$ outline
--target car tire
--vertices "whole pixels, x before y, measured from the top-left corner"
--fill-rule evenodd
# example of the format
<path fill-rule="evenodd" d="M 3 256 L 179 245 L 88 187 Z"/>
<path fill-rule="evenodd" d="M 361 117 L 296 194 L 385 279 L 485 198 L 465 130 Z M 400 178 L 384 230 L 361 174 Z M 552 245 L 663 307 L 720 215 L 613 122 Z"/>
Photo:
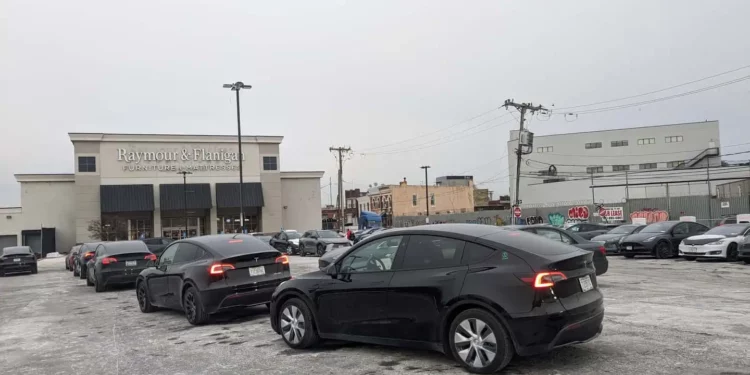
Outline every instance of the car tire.
<path fill-rule="evenodd" d="M 452 320 L 447 339 L 453 358 L 457 361 L 468 371 L 472 373 L 485 374 L 495 373 L 506 367 L 513 357 L 514 353 L 513 344 L 508 333 L 501 323 L 491 314 L 484 310 L 478 309 L 470 309 L 461 313 Z"/>
<path fill-rule="evenodd" d="M 100 293 L 105 291 L 106 290 L 106 286 L 94 275 L 94 280 L 95 292 Z"/>
<path fill-rule="evenodd" d="M 38 266 L 35 265 L 32 269 L 31 272 L 31 274 L 37 274 L 38 272 Z"/>
<path fill-rule="evenodd" d="M 291 298 L 284 303 L 278 313 L 279 330 L 285 343 L 290 347 L 296 349 L 304 349 L 309 348 L 317 344 L 320 340 L 318 333 L 317 333 L 313 315 L 305 302 L 298 298 Z"/>
<path fill-rule="evenodd" d="M 193 325 L 204 325 L 208 320 L 210 316 L 206 313 L 198 292 L 194 287 L 190 286 L 185 291 L 183 295 L 183 310 L 189 323 Z"/>
<path fill-rule="evenodd" d="M 317 251 L 316 253 L 318 257 L 322 257 L 325 253 L 325 248 L 322 244 L 318 244 L 317 247 Z"/>
<path fill-rule="evenodd" d="M 728 246 L 726 254 L 726 260 L 729 262 L 736 262 L 738 259 L 739 253 L 738 249 L 738 245 L 736 243 L 732 243 Z"/>
<path fill-rule="evenodd" d="M 694 257 L 685 257 L 683 258 L 687 261 L 694 261 L 698 258 Z"/>
<path fill-rule="evenodd" d="M 69 270 L 69 265 L 67 259 L 65 261 L 65 270 Z"/>
<path fill-rule="evenodd" d="M 667 259 L 672 257 L 673 255 L 672 249 L 669 243 L 665 241 L 659 241 L 654 248 L 654 254 L 657 259 Z"/>
<path fill-rule="evenodd" d="M 4 270 L 0 270 L 0 277 L 4 277 L 5 276 L 5 272 Z"/>
<path fill-rule="evenodd" d="M 82 266 L 79 271 L 79 275 L 78 275 L 80 279 L 85 279 L 87 274 L 88 270 L 84 270 L 84 269 Z"/>
<path fill-rule="evenodd" d="M 750 264 L 750 258 L 747 258 L 743 259 L 744 263 L 746 264 Z"/>
<path fill-rule="evenodd" d="M 302 257 L 306 256 L 306 252 L 303 244 L 301 243 L 300 242 L 299 249 L 299 253 L 300 257 Z"/>
<path fill-rule="evenodd" d="M 74 277 L 78 277 L 79 275 L 79 269 L 77 265 L 75 267 L 74 265 L 73 271 L 73 275 Z"/>
<path fill-rule="evenodd" d="M 86 280 L 86 285 L 89 286 L 94 286 L 94 283 L 90 280 L 91 279 L 87 277 Z"/>
<path fill-rule="evenodd" d="M 138 281 L 136 284 L 136 291 L 139 307 L 142 313 L 150 313 L 155 311 L 156 309 L 150 302 L 148 295 L 148 290 L 144 281 Z"/>
<path fill-rule="evenodd" d="M 633 254 L 623 254 L 624 257 L 628 259 L 632 259 L 636 256 Z"/>

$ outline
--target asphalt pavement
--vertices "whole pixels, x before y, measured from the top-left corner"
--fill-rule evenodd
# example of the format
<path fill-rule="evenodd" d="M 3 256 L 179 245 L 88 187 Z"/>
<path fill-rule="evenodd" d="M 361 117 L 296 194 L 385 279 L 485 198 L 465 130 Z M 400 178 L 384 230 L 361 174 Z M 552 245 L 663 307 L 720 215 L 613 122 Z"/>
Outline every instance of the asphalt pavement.
<path fill-rule="evenodd" d="M 438 353 L 358 344 L 329 343 L 313 350 L 301 351 L 289 349 L 270 327 L 267 308 L 260 307 L 241 312 L 216 316 L 210 325 L 192 327 L 179 312 L 160 311 L 146 315 L 140 312 L 133 289 L 120 289 L 97 294 L 93 289 L 64 269 L 63 259 L 40 260 L 38 274 L 0 278 L 0 374 L 286 374 L 465 374 L 457 364 Z M 545 355 L 513 359 L 504 374 L 683 374 L 750 375 L 750 266 L 738 263 L 714 262 L 690 262 L 682 260 L 626 259 L 611 256 L 609 272 L 598 278 L 606 303 L 604 332 L 591 343 L 563 348 Z M 315 271 L 318 258 L 293 256 L 291 263 L 293 274 Z"/>

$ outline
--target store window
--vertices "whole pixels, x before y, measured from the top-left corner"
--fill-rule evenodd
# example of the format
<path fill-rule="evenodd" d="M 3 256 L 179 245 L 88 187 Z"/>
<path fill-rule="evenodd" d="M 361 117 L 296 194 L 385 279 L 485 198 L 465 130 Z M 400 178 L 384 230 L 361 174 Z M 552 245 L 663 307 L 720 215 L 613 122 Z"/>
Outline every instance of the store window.
<path fill-rule="evenodd" d="M 665 139 L 665 143 L 674 143 L 683 142 L 683 137 L 681 136 L 666 136 Z"/>
<path fill-rule="evenodd" d="M 618 141 L 611 141 L 611 147 L 623 147 L 628 146 L 628 140 L 622 140 Z"/>
<path fill-rule="evenodd" d="M 601 166 L 597 166 L 593 167 L 587 167 L 586 169 L 587 173 L 591 174 L 594 173 L 602 173 L 603 171 L 603 167 Z"/>
<path fill-rule="evenodd" d="M 274 171 L 278 170 L 278 168 L 277 157 L 273 156 L 264 156 L 263 159 L 263 170 L 268 171 Z"/>
<path fill-rule="evenodd" d="M 645 163 L 639 165 L 639 169 L 643 170 L 648 169 L 655 169 L 657 168 L 657 164 L 655 163 Z"/>
<path fill-rule="evenodd" d="M 78 156 L 78 172 L 96 172 L 96 158 L 92 156 Z"/>
<path fill-rule="evenodd" d="M 629 171 L 630 169 L 630 165 L 613 165 L 613 171 Z"/>
<path fill-rule="evenodd" d="M 585 144 L 585 148 L 588 149 L 602 148 L 602 143 L 600 142 L 595 142 L 591 143 L 587 143 Z"/>
<path fill-rule="evenodd" d="M 415 208 L 417 205 L 417 196 L 415 193 L 412 197 L 412 204 Z"/>
<path fill-rule="evenodd" d="M 655 144 L 655 138 L 646 138 L 642 139 L 638 139 L 638 145 L 646 145 Z"/>

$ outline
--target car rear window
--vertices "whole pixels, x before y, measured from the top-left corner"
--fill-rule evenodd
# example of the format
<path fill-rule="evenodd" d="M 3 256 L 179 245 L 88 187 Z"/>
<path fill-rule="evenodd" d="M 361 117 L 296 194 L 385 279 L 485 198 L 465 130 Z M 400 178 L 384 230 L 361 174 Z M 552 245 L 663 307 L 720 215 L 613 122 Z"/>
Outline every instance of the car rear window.
<path fill-rule="evenodd" d="M 5 255 L 27 255 L 31 254 L 30 248 L 26 247 L 14 247 L 12 248 L 5 248 L 2 250 L 2 254 Z"/>
<path fill-rule="evenodd" d="M 464 258 L 468 259 L 465 262 L 469 264 L 472 264 L 484 261 L 488 258 L 493 254 L 495 250 L 482 245 L 477 244 L 469 242 L 467 242 L 464 248 Z"/>
<path fill-rule="evenodd" d="M 102 246 L 102 254 L 111 255 L 123 254 L 134 253 L 151 253 L 146 246 L 142 241 L 127 241 L 129 242 L 112 243 Z"/>
<path fill-rule="evenodd" d="M 561 255 L 576 252 L 576 248 L 566 244 L 545 238 L 536 234 L 523 232 L 518 230 L 504 230 L 488 235 L 483 238 L 523 251 L 540 256 L 557 255 Z"/>
<path fill-rule="evenodd" d="M 412 235 L 409 240 L 402 266 L 403 269 L 423 269 L 449 267 L 456 266 L 460 264 L 464 245 L 464 241 L 448 238 L 435 236 L 421 235 Z"/>
<path fill-rule="evenodd" d="M 225 241 L 213 241 L 210 243 L 205 245 L 222 257 L 227 258 L 233 257 L 244 254 L 260 253 L 268 251 L 278 251 L 274 249 L 267 243 L 253 237 L 237 239 L 228 239 Z"/>

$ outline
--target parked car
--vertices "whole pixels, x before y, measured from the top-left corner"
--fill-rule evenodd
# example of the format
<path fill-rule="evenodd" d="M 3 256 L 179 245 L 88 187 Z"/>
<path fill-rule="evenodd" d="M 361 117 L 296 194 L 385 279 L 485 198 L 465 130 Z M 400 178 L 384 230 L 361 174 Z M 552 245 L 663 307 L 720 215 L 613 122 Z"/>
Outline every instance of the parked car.
<path fill-rule="evenodd" d="M 737 217 L 733 215 L 732 216 L 728 216 L 723 218 L 716 223 L 716 226 L 720 226 L 728 224 L 736 224 L 737 222 Z"/>
<path fill-rule="evenodd" d="M 268 304 L 276 287 L 284 281 L 291 279 L 289 258 L 266 243 L 245 234 L 224 234 L 203 236 L 180 240 L 169 245 L 161 255 L 154 266 L 142 271 L 138 277 L 136 287 L 138 303 L 142 312 L 149 313 L 160 307 L 184 311 L 187 321 L 194 325 L 206 323 L 211 315 L 222 310 L 240 307 Z"/>
<path fill-rule="evenodd" d="M 66 256 L 65 259 L 65 266 L 66 270 L 73 272 L 75 267 L 75 261 L 74 263 L 75 258 L 78 254 L 82 245 L 83 244 L 78 244 L 74 246 L 73 246 Z"/>
<path fill-rule="evenodd" d="M 299 243 L 301 236 L 301 234 L 295 230 L 285 230 L 275 234 L 270 241 L 270 245 L 274 248 L 289 255 L 298 254 L 299 252 Z"/>
<path fill-rule="evenodd" d="M 38 272 L 37 259 L 32 249 L 28 246 L 13 246 L 11 247 L 5 247 L 0 254 L 0 277 L 14 273 L 28 273 L 35 274 Z"/>
<path fill-rule="evenodd" d="M 601 275 L 607 272 L 608 268 L 608 260 L 606 256 L 606 250 L 601 244 L 587 240 L 575 234 L 562 229 L 544 224 L 538 224 L 536 225 L 513 225 L 500 227 L 505 230 L 518 230 L 539 235 L 557 242 L 561 242 L 593 253 L 593 261 L 596 268 L 596 276 Z"/>
<path fill-rule="evenodd" d="M 627 258 L 633 258 L 637 255 L 647 255 L 662 259 L 671 258 L 677 256 L 679 244 L 685 239 L 691 236 L 705 233 L 709 228 L 701 224 L 693 222 L 673 221 L 664 221 L 655 223 L 649 224 L 638 233 L 626 236 L 620 243 L 620 252 Z"/>
<path fill-rule="evenodd" d="M 598 288 L 592 253 L 520 231 L 508 231 L 494 226 L 470 224 L 440 224 L 389 230 L 355 245 L 323 271 L 312 272 L 283 283 L 274 292 L 271 303 L 271 326 L 290 348 L 308 349 L 323 339 L 330 339 L 428 349 L 445 353 L 472 373 L 492 373 L 503 369 L 515 354 L 526 356 L 548 351 L 561 346 L 589 341 L 601 334 L 604 311 L 602 295 Z"/>
<path fill-rule="evenodd" d="M 745 264 L 750 264 L 750 241 L 746 241 L 744 245 L 740 248 L 738 255 L 738 260 L 744 261 Z"/>
<path fill-rule="evenodd" d="M 621 225 L 612 229 L 604 234 L 598 235 L 592 238 L 591 241 L 601 243 L 604 247 L 608 255 L 609 254 L 616 254 L 620 252 L 619 241 L 628 235 L 640 232 L 646 225 L 627 224 L 625 225 Z"/>
<path fill-rule="evenodd" d="M 124 241 L 101 243 L 96 247 L 94 257 L 89 260 L 86 266 L 87 273 L 86 277 L 88 286 L 94 286 L 96 292 L 104 292 L 108 286 L 119 285 L 134 284 L 139 274 L 157 259 L 156 255 L 150 252 L 148 248 L 144 242 L 139 240 L 133 240 L 131 241 Z"/>
<path fill-rule="evenodd" d="M 93 258 L 96 247 L 100 244 L 105 242 L 94 242 L 92 243 L 84 243 L 79 250 L 78 255 L 74 259 L 75 264 L 73 273 L 74 277 L 78 277 L 81 279 L 85 279 L 87 274 L 87 269 L 86 269 L 88 261 Z"/>
<path fill-rule="evenodd" d="M 371 228 L 364 230 L 358 234 L 356 232 L 355 234 L 355 238 L 353 242 L 355 244 L 364 239 L 374 234 L 382 231 L 386 229 L 381 227 L 377 227 L 375 228 Z"/>
<path fill-rule="evenodd" d="M 163 252 L 167 245 L 174 241 L 170 238 L 158 237 L 156 238 L 152 238 L 140 239 L 145 243 L 149 250 L 151 252 L 157 256 Z"/>
<path fill-rule="evenodd" d="M 270 243 L 274 235 L 274 233 L 251 233 L 252 236 L 266 243 Z"/>
<path fill-rule="evenodd" d="M 329 230 L 311 230 L 304 233 L 299 241 L 300 242 L 299 251 L 300 256 L 304 256 L 309 253 L 321 256 L 326 252 L 335 248 L 352 246 L 352 242 L 344 237 L 341 237 L 337 232 Z"/>
<path fill-rule="evenodd" d="M 590 240 L 594 237 L 606 233 L 612 229 L 617 227 L 622 224 L 606 224 L 584 223 L 578 223 L 566 228 L 566 231 L 575 233 L 586 240 Z"/>
<path fill-rule="evenodd" d="M 688 237 L 681 242 L 679 246 L 679 256 L 683 257 L 687 260 L 694 260 L 697 258 L 722 258 L 728 261 L 737 261 L 739 256 L 739 249 L 743 247 L 750 235 L 750 224 L 727 224 L 715 227 L 700 235 Z"/>

